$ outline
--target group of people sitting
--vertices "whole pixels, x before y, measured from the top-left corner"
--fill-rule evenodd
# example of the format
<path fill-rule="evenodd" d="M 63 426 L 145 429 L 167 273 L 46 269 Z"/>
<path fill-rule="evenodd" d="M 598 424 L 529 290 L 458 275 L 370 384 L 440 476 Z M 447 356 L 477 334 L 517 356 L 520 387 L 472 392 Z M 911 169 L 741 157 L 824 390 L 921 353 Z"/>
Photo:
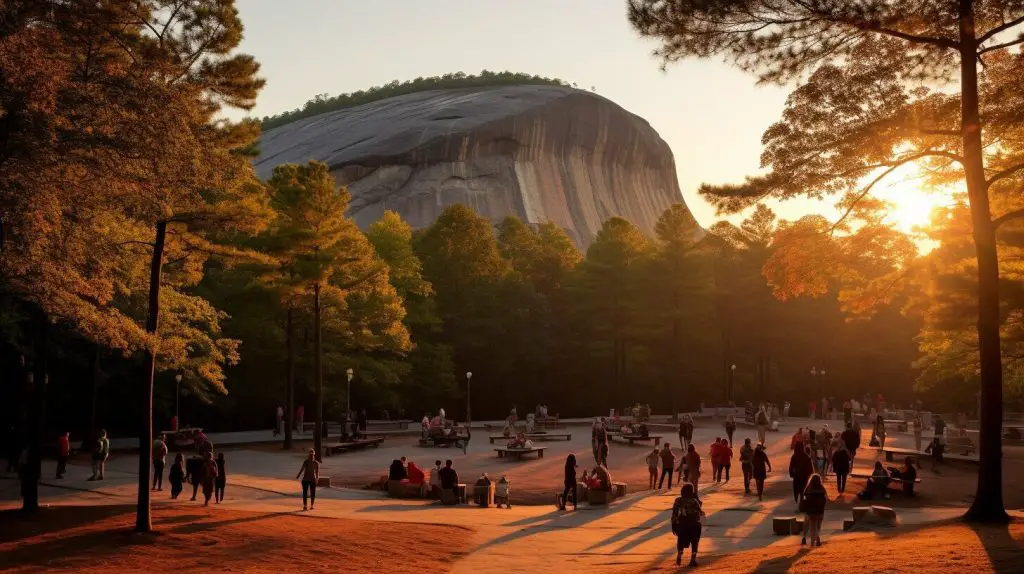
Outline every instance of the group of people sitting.
<path fill-rule="evenodd" d="M 560 495 L 556 495 L 556 506 L 561 510 L 566 510 L 567 504 L 571 501 L 574 511 L 581 497 L 585 497 L 586 491 L 591 490 L 602 492 L 611 492 L 613 487 L 612 478 L 607 466 L 599 463 L 591 472 L 584 470 L 581 476 L 577 478 L 578 463 L 575 454 L 569 454 L 566 459 L 564 474 L 564 490 Z M 580 483 L 584 488 L 582 493 L 579 488 Z"/>
<path fill-rule="evenodd" d="M 441 489 L 454 489 L 459 482 L 459 477 L 453 466 L 453 460 L 446 460 L 443 467 L 440 460 L 435 460 L 435 466 L 430 471 L 429 478 L 425 471 L 414 462 L 408 461 L 405 456 L 394 460 L 389 467 L 387 475 L 377 485 L 386 490 L 388 481 L 399 481 L 400 483 L 419 487 L 419 496 L 424 497 L 429 496 L 439 498 Z"/>
<path fill-rule="evenodd" d="M 528 438 L 524 432 L 518 432 L 507 444 L 507 448 L 512 449 L 531 449 L 534 445 L 533 441 Z"/>

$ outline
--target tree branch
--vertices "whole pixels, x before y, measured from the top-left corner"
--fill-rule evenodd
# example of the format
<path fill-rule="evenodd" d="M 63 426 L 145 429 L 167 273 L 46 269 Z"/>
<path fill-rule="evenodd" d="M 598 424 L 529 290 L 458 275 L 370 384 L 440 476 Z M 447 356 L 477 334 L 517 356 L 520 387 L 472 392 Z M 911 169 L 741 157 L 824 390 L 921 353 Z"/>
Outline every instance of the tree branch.
<path fill-rule="evenodd" d="M 989 189 L 992 185 L 1000 180 L 1010 177 L 1017 172 L 1024 169 L 1024 161 L 998 172 L 986 181 L 985 188 Z"/>
<path fill-rule="evenodd" d="M 989 52 L 996 50 L 1013 46 L 1019 44 L 1024 43 L 1024 39 L 1018 37 L 1018 39 L 990 46 L 979 50 L 977 54 L 979 58 L 983 55 Z"/>
<path fill-rule="evenodd" d="M 1024 217 L 1024 208 L 1008 212 L 992 220 L 993 229 L 998 229 L 999 226 L 1012 220 Z"/>
<path fill-rule="evenodd" d="M 905 40 L 913 43 L 928 44 L 951 49 L 957 49 L 957 43 L 950 39 L 926 36 L 919 36 L 895 30 L 882 27 L 880 22 L 873 21 L 867 22 L 848 22 L 858 29 L 864 31 L 875 32 Z"/>
<path fill-rule="evenodd" d="M 849 206 L 843 214 L 831 227 L 828 232 L 831 236 L 841 223 L 850 215 L 857 204 L 868 195 L 874 186 L 901 166 L 907 162 L 902 162 L 888 168 L 869 183 Z"/>
<path fill-rule="evenodd" d="M 1016 26 L 1024 22 L 1024 15 L 1013 20 L 1004 23 L 990 30 L 979 37 L 976 43 L 980 46 L 982 43 L 1000 33 Z"/>

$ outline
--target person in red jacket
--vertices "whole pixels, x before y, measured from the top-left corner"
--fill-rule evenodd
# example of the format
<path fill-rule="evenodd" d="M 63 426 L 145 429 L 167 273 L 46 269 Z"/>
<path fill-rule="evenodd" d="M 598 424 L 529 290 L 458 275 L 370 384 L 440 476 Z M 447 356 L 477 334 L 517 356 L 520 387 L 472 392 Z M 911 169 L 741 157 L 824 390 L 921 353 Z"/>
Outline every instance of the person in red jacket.
<path fill-rule="evenodd" d="M 687 445 L 687 453 L 684 458 L 686 468 L 687 482 L 693 484 L 695 493 L 697 492 L 700 473 L 701 458 L 698 453 L 693 443 L 692 442 Z"/>
<path fill-rule="evenodd" d="M 724 469 L 725 474 L 725 480 L 727 483 L 730 479 L 731 460 L 733 456 L 733 452 L 726 439 L 722 438 L 719 443 L 718 453 L 716 482 L 721 482 L 721 477 Z"/>
<path fill-rule="evenodd" d="M 58 454 L 56 474 L 56 479 L 63 479 L 66 472 L 66 468 L 71 449 L 70 446 L 69 433 L 66 432 L 58 438 Z"/>
<path fill-rule="evenodd" d="M 721 437 L 716 437 L 714 441 L 710 446 L 709 451 L 709 457 L 712 467 L 712 477 L 718 482 L 717 478 L 719 475 L 719 471 L 718 464 L 720 460 L 720 453 L 719 455 Z"/>

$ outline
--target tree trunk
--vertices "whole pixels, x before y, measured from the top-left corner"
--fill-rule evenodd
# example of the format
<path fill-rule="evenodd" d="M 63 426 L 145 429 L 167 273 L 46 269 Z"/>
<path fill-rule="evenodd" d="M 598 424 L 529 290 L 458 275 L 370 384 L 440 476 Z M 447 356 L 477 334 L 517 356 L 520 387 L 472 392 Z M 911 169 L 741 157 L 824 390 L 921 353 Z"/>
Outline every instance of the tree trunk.
<path fill-rule="evenodd" d="M 295 410 L 294 399 L 294 376 L 295 372 L 294 365 L 294 333 L 293 310 L 290 305 L 287 310 L 286 319 L 286 407 L 285 417 L 286 423 L 283 449 L 288 450 L 292 448 L 292 442 L 293 438 L 292 431 Z"/>
<path fill-rule="evenodd" d="M 23 511 L 36 512 L 39 507 L 39 481 L 41 477 L 42 449 L 45 424 L 45 397 L 48 378 L 48 330 L 49 322 L 46 312 L 39 308 L 37 310 L 35 350 L 33 364 L 32 407 L 29 428 L 28 456 L 22 478 Z"/>
<path fill-rule="evenodd" d="M 83 438 L 81 449 L 84 452 L 91 452 L 92 446 L 97 439 L 97 402 L 100 372 L 100 368 L 101 348 L 98 344 L 92 343 L 93 350 L 90 371 L 90 402 L 89 417 L 86 434 Z"/>
<path fill-rule="evenodd" d="M 153 398 L 156 356 L 156 349 L 149 347 L 144 352 L 144 372 L 143 376 L 145 381 L 139 406 L 142 410 L 139 432 L 138 488 L 137 513 L 135 531 L 140 532 L 150 532 L 152 528 L 150 490 L 151 466 L 153 435 Z M 166 235 L 167 221 L 158 221 L 156 225 L 156 233 L 151 261 L 148 309 L 146 323 L 146 331 L 152 335 L 158 332 L 160 305 L 159 301 L 163 258 Z"/>
<path fill-rule="evenodd" d="M 1004 508 L 1002 487 L 1001 436 L 1003 401 L 1001 352 L 1000 347 L 999 276 L 995 230 L 991 217 L 984 165 L 979 107 L 977 64 L 977 43 L 972 0 L 960 0 L 960 48 L 963 157 L 978 267 L 978 320 L 977 324 L 981 381 L 981 404 L 979 445 L 980 465 L 975 499 L 964 517 L 968 520 L 986 522 L 1006 522 L 1010 519 Z"/>
<path fill-rule="evenodd" d="M 323 419 L 323 381 L 322 358 L 322 337 L 320 295 L 321 287 L 318 281 L 314 286 L 314 360 L 315 382 L 315 427 L 314 448 L 317 461 L 322 461 L 322 455 L 323 435 L 322 431 Z"/>

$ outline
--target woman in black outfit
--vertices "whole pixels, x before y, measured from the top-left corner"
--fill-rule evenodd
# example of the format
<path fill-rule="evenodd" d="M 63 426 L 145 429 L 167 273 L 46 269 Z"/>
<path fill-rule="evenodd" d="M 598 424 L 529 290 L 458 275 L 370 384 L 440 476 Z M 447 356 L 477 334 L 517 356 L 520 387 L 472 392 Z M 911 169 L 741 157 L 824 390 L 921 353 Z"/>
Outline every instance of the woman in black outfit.
<path fill-rule="evenodd" d="M 808 453 L 809 447 L 805 447 L 798 442 L 798 448 L 795 448 L 790 462 L 789 473 L 793 480 L 793 493 L 795 502 L 800 503 L 805 488 L 811 475 L 814 474 L 813 464 Z"/>
<path fill-rule="evenodd" d="M 840 441 L 840 447 L 832 455 L 831 468 L 836 475 L 837 485 L 837 490 L 840 494 L 844 493 L 847 479 L 851 469 L 852 458 L 850 452 L 847 450 L 844 442 Z"/>
<path fill-rule="evenodd" d="M 573 495 L 572 498 L 574 511 L 577 506 L 577 480 L 576 476 L 577 464 L 576 458 L 574 454 L 569 454 L 565 462 L 564 479 L 564 490 L 559 499 L 559 510 L 565 510 L 569 500 L 568 496 L 571 491 Z"/>
<path fill-rule="evenodd" d="M 768 458 L 763 444 L 758 444 L 755 449 L 752 459 L 752 472 L 759 500 L 763 500 L 763 492 L 767 473 L 771 470 L 771 464 Z"/>

